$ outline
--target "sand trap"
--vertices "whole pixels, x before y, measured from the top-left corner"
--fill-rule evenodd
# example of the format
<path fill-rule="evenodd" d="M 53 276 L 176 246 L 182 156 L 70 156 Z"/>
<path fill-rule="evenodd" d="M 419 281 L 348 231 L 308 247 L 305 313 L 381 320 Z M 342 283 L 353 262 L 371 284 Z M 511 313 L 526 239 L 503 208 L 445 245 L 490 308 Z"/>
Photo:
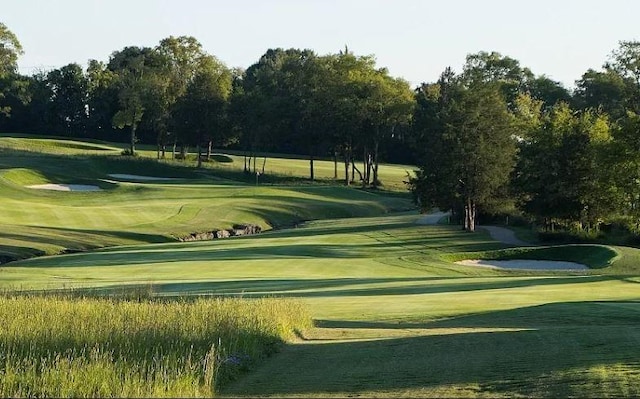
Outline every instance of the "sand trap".
<path fill-rule="evenodd" d="M 536 270 L 588 270 L 589 268 L 585 265 L 573 262 L 559 261 L 533 260 L 464 260 L 455 263 L 463 265 L 486 267 L 492 268 L 505 269 Z"/>
<path fill-rule="evenodd" d="M 128 174 L 109 174 L 108 176 L 118 179 L 126 179 L 146 181 L 161 181 L 174 180 L 178 180 L 178 178 L 157 177 Z"/>
<path fill-rule="evenodd" d="M 42 184 L 40 185 L 33 185 L 27 186 L 27 188 L 48 190 L 61 191 L 77 191 L 84 192 L 99 191 L 103 190 L 99 187 L 94 185 L 64 184 Z"/>

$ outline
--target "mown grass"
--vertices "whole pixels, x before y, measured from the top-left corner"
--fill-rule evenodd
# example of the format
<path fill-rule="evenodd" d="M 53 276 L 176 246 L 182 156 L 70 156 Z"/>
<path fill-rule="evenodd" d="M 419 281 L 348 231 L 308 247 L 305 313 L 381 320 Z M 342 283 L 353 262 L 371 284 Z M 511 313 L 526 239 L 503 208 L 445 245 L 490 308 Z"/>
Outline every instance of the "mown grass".
<path fill-rule="evenodd" d="M 413 207 L 407 197 L 396 195 L 386 195 L 338 186 L 259 186 L 221 179 L 210 172 L 205 175 L 189 167 L 160 162 L 153 159 L 112 156 L 87 155 L 85 150 L 58 145 L 59 140 L 43 140 L 48 147 L 64 153 L 31 152 L 13 148 L 0 148 L 0 205 L 4 211 L 0 215 L 0 262 L 40 255 L 91 249 L 107 246 L 140 243 L 168 242 L 193 233 L 229 228 L 235 223 L 251 223 L 260 225 L 263 229 L 291 225 L 302 221 L 327 217 L 341 217 L 375 215 Z M 24 186 L 46 183 L 97 185 L 104 190 L 99 192 L 57 192 L 31 189 Z M 156 182 L 137 182 L 115 181 L 108 174 L 123 173 L 176 178 L 180 180 Z M 17 143 L 32 142 L 25 139 L 15 139 Z"/>
<path fill-rule="evenodd" d="M 0 395 L 4 397 L 211 397 L 220 383 L 236 377 L 239 370 L 246 370 L 258 360 L 275 351 L 281 343 L 292 338 L 295 333 L 310 327 L 310 319 L 299 303 L 289 300 L 185 299 L 168 301 L 79 298 L 64 296 L 5 296 L 0 297 Z"/>
<path fill-rule="evenodd" d="M 416 214 L 384 214 L 403 202 L 402 196 L 383 196 L 365 191 L 303 184 L 256 187 L 233 178 L 239 171 L 218 176 L 212 167 L 205 176 L 163 183 L 118 183 L 101 193 L 32 193 L 10 182 L 3 186 L 3 205 L 18 223 L 4 228 L 4 238 L 20 249 L 32 242 L 54 246 L 91 241 L 128 244 L 97 251 L 31 259 L 0 267 L 0 288 L 51 291 L 71 286 L 84 293 L 131 297 L 152 283 L 156 297 L 171 304 L 174 297 L 241 297 L 247 300 L 273 296 L 290 297 L 307 306 L 316 326 L 241 377 L 220 387 L 222 394 L 230 396 L 266 396 L 511 397 L 637 397 L 640 384 L 640 338 L 637 326 L 640 298 L 640 250 L 626 247 L 577 246 L 513 249 L 492 240 L 486 232 L 464 233 L 454 226 L 415 226 Z M 319 220 L 253 237 L 194 243 L 163 242 L 141 245 L 155 240 L 164 241 L 175 226 L 211 226 L 210 219 L 239 221 L 248 215 L 282 225 L 307 218 L 357 216 L 361 218 Z M 75 176 L 64 168 L 83 170 L 82 177 L 99 179 L 107 173 L 127 173 L 174 177 L 169 168 L 167 174 L 153 173 L 153 162 L 145 159 L 120 163 L 121 158 L 113 158 L 123 169 L 112 170 L 110 157 L 52 157 L 78 163 L 56 163 L 44 170 L 29 165 L 42 159 L 20 152 L 24 163 L 13 167 L 37 171 L 47 179 L 69 179 Z M 453 259 L 482 256 L 550 259 L 580 261 L 593 268 L 583 272 L 498 270 L 454 264 Z M 184 206 L 179 214 L 158 218 L 159 213 L 178 203 Z M 127 168 L 135 162 L 150 168 L 143 173 Z M 87 362 L 74 369 L 84 379 Z M 109 382 L 113 372 L 94 372 Z M 155 382 L 155 375 L 145 374 L 143 383 Z M 32 210 L 12 210 L 24 202 Z M 108 165 L 95 167 L 96 158 Z M 184 381 L 193 381 L 186 369 Z M 205 389 L 186 394 L 207 394 Z M 90 349 L 81 359 L 92 358 Z M 235 210 L 227 217 L 223 210 Z"/>

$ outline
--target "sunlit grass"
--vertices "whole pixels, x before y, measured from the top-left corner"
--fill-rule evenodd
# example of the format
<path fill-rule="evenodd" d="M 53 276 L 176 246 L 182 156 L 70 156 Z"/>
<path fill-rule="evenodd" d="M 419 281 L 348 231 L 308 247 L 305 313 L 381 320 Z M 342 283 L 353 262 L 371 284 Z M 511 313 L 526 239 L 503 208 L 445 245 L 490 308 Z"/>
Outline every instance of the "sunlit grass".
<path fill-rule="evenodd" d="M 249 368 L 258 360 L 276 350 L 279 344 L 292 338 L 295 333 L 309 327 L 310 319 L 299 303 L 289 300 L 263 299 L 259 300 L 207 299 L 160 301 L 37 296 L 2 296 L 0 302 L 0 395 L 6 397 L 211 397 L 220 383 L 234 377 L 239 370 Z"/>

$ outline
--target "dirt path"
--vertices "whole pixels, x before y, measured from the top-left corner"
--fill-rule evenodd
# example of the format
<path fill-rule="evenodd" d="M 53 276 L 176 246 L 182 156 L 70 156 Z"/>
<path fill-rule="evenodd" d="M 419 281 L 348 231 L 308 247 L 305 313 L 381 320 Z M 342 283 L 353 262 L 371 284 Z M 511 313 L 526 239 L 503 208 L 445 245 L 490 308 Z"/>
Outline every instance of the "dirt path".
<path fill-rule="evenodd" d="M 436 213 L 425 215 L 416 221 L 416 224 L 425 225 L 436 225 L 440 219 L 444 217 L 449 215 L 449 213 L 445 212 L 436 212 Z"/>
<path fill-rule="evenodd" d="M 487 231 L 494 240 L 499 241 L 505 244 L 517 246 L 533 246 L 533 244 L 528 243 L 521 240 L 517 238 L 512 230 L 506 228 L 494 226 L 476 226 Z"/>
<path fill-rule="evenodd" d="M 517 238 L 512 230 L 506 228 L 495 226 L 476 226 L 479 228 L 486 230 L 494 240 L 499 241 L 507 245 L 522 246 L 534 246 L 532 244 L 525 242 Z M 436 212 L 436 213 L 424 215 L 416 221 L 416 224 L 425 225 L 436 225 L 440 219 L 450 214 L 447 212 Z"/>

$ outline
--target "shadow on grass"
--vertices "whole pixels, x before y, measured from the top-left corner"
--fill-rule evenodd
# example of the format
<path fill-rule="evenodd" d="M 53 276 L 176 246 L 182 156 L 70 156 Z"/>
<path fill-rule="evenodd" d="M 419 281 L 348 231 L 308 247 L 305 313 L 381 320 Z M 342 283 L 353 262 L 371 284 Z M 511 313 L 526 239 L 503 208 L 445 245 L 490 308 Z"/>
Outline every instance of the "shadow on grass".
<path fill-rule="evenodd" d="M 616 279 L 608 276 L 592 276 L 588 277 L 507 278 L 497 278 L 492 281 L 480 282 L 464 282 L 455 277 L 380 278 L 346 278 L 324 279 L 254 279 L 227 281 L 210 281 L 167 283 L 153 282 L 153 294 L 174 296 L 189 295 L 212 296 L 240 296 L 250 298 L 255 298 L 276 296 L 281 297 L 308 298 L 332 297 L 421 295 L 517 288 L 598 282 Z M 88 289 L 87 292 L 106 293 L 121 293 L 123 289 L 136 291 L 150 286 L 143 284 Z M 335 321 L 318 321 L 320 327 L 339 327 Z M 390 324 L 396 327 L 387 328 L 417 328 L 417 326 L 401 324 Z M 390 286 L 378 286 L 387 284 Z"/>
<path fill-rule="evenodd" d="M 137 233 L 121 231 L 93 230 L 63 228 L 57 227 L 51 227 L 29 226 L 28 231 L 21 233 L 0 231 L 0 239 L 10 239 L 54 245 L 66 248 L 74 249 L 95 248 L 96 246 L 86 244 L 98 241 L 103 237 L 113 238 L 119 240 L 129 240 L 142 243 L 159 243 L 172 241 L 168 238 L 160 235 Z"/>
<path fill-rule="evenodd" d="M 341 396 L 374 392 L 406 396 L 407 392 L 415 396 L 443 396 L 496 395 L 535 397 L 556 397 L 581 396 L 596 397 L 629 395 L 629 386 L 637 388 L 640 377 L 636 371 L 638 366 L 640 331 L 636 328 L 637 310 L 612 309 L 604 304 L 589 302 L 551 304 L 461 317 L 417 326 L 425 329 L 424 335 L 389 339 L 346 341 L 326 341 L 291 345 L 256 371 L 224 389 L 222 395 L 271 395 L 275 396 L 328 395 Z M 475 326 L 520 328 L 511 331 L 436 330 L 442 328 L 471 327 Z M 603 380 L 588 373 L 591 368 L 613 369 L 609 366 L 621 369 L 618 375 L 612 370 Z M 366 324 L 362 328 L 388 328 L 385 324 Z"/>

